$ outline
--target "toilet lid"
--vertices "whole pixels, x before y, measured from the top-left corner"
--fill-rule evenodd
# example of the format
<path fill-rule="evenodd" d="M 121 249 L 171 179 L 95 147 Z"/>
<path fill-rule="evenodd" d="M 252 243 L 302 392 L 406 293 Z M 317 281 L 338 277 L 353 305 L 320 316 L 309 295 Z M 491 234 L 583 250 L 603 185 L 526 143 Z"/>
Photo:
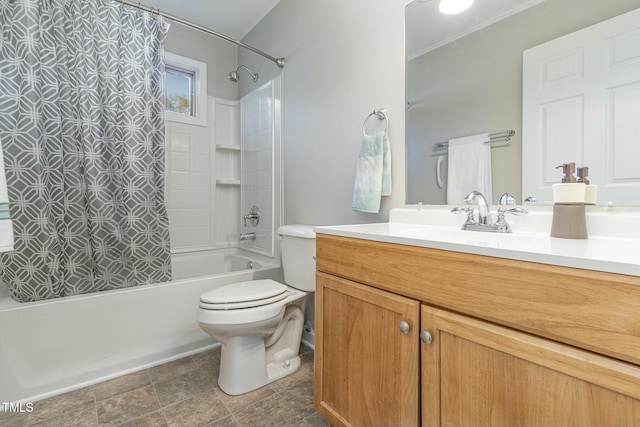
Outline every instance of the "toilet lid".
<path fill-rule="evenodd" d="M 203 293 L 200 298 L 200 306 L 209 309 L 219 309 L 224 310 L 255 307 L 273 303 L 288 297 L 287 286 L 269 279 L 264 280 L 255 280 L 230 284 Z"/>

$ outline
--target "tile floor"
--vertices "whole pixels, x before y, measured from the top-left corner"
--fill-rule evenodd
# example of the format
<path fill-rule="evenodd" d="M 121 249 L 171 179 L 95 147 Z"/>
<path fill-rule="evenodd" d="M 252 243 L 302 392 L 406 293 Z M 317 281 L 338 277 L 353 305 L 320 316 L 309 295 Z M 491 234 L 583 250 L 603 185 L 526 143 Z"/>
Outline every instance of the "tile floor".
<path fill-rule="evenodd" d="M 313 407 L 313 351 L 303 345 L 300 352 L 302 364 L 298 372 L 255 391 L 239 396 L 230 396 L 221 391 L 217 384 L 220 356 L 220 348 L 201 353 L 61 395 L 33 403 L 33 411 L 29 413 L 0 413 L 0 427 L 43 426 L 127 426 L 208 426 L 329 426 L 328 422 Z"/>

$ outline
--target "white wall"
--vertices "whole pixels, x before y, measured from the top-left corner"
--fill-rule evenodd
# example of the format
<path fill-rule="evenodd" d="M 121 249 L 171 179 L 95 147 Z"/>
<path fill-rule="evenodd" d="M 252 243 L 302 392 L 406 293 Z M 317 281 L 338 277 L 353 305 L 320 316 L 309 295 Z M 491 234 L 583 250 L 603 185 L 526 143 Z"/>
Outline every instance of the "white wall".
<path fill-rule="evenodd" d="M 228 73 L 237 67 L 238 48 L 233 44 L 188 27 L 172 22 L 167 36 L 165 49 L 169 52 L 207 63 L 207 89 L 208 95 L 225 99 L 238 100 L 238 87 L 236 83 L 230 82 L 227 78 Z"/>
<path fill-rule="evenodd" d="M 299 223 L 322 225 L 387 221 L 390 207 L 404 205 L 405 196 L 404 121 L 404 10 L 406 1 L 373 0 L 337 0 L 315 1 L 283 0 L 242 40 L 276 57 L 284 56 L 287 62 L 283 71 L 284 111 L 284 140 L 283 144 L 284 178 L 284 224 Z M 393 195 L 384 198 L 380 214 L 355 213 L 351 209 L 352 190 L 364 119 L 375 108 L 386 107 L 390 118 L 389 135 L 392 146 Z M 281 72 L 275 64 L 253 53 L 239 49 L 239 62 L 260 73 L 260 80 L 254 85 L 247 74 L 241 73 L 240 90 L 241 96 Z"/>

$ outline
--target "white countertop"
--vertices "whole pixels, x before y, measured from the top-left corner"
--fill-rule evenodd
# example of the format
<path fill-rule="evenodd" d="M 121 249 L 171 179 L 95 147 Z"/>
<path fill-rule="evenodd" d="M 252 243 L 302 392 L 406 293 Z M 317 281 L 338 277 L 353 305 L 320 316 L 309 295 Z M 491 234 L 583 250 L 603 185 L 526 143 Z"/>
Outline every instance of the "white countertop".
<path fill-rule="evenodd" d="M 333 235 L 452 251 L 576 268 L 631 275 L 640 277 L 640 238 L 591 236 L 587 239 L 566 239 L 550 237 L 548 233 L 519 231 L 515 229 L 513 234 L 492 233 L 460 230 L 459 226 L 446 225 L 421 221 L 421 223 L 394 222 L 320 227 L 315 228 L 315 232 Z M 398 218 L 403 215 L 393 215 L 393 210 L 390 218 Z"/>

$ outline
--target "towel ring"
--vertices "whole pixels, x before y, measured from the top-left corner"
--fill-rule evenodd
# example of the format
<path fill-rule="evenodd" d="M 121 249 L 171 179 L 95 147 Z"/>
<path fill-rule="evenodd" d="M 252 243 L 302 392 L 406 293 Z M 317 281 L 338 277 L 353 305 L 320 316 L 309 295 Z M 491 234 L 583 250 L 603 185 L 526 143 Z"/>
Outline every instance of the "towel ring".
<path fill-rule="evenodd" d="M 389 120 L 387 114 L 386 109 L 382 108 L 378 109 L 376 109 L 365 118 L 362 129 L 363 136 L 367 135 L 365 130 L 366 124 L 369 118 L 373 117 L 371 116 L 375 116 L 380 120 L 385 120 L 385 126 L 384 133 L 386 134 L 389 122 Z"/>

